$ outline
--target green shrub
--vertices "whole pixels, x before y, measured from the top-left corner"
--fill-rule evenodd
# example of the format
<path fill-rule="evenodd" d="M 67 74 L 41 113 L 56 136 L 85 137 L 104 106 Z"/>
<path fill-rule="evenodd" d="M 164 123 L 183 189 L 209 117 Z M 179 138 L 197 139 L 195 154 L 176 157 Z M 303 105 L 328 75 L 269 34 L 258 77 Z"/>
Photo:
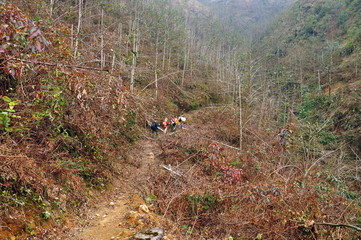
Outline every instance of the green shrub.
<path fill-rule="evenodd" d="M 201 105 L 198 101 L 194 100 L 190 103 L 189 108 L 189 110 L 196 110 L 201 108 Z"/>
<path fill-rule="evenodd" d="M 2 99 L 7 103 L 8 107 L 4 109 L 0 109 L 0 131 L 11 132 L 18 131 L 22 129 L 17 127 L 12 126 L 13 124 L 13 119 L 20 118 L 20 116 L 16 115 L 15 112 L 14 107 L 19 104 L 20 104 L 20 101 L 18 100 L 13 100 L 6 96 L 2 97 Z"/>
<path fill-rule="evenodd" d="M 329 132 L 322 132 L 318 134 L 319 139 L 319 143 L 320 143 L 325 146 L 326 146 L 330 144 L 334 145 L 335 144 L 338 142 L 339 137 L 334 135 L 333 133 Z"/>
<path fill-rule="evenodd" d="M 189 199 L 192 213 L 193 214 L 199 213 L 199 211 L 206 211 L 216 206 L 219 201 L 218 196 L 213 195 L 205 193 L 204 195 L 189 195 L 188 198 Z"/>

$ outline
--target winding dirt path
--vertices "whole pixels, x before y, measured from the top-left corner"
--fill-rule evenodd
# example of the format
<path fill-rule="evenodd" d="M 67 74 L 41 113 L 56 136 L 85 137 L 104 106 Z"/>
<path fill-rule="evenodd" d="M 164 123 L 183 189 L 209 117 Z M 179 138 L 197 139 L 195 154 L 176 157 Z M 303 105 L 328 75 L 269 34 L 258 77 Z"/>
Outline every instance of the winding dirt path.
<path fill-rule="evenodd" d="M 86 216 L 81 226 L 75 228 L 68 233 L 66 240 L 99 240 L 122 239 L 126 239 L 134 234 L 138 229 L 144 226 L 139 218 L 143 219 L 149 217 L 154 220 L 150 212 L 139 210 L 139 206 L 144 204 L 140 194 L 145 191 L 144 187 L 148 177 L 148 171 L 154 170 L 160 163 L 156 156 L 162 152 L 157 142 L 149 139 L 140 141 L 130 149 L 129 157 L 128 161 L 132 161 L 136 165 L 136 169 L 132 169 L 130 177 L 126 183 L 118 181 L 114 183 L 114 190 L 110 198 L 98 204 L 95 208 L 91 208 L 87 211 Z"/>

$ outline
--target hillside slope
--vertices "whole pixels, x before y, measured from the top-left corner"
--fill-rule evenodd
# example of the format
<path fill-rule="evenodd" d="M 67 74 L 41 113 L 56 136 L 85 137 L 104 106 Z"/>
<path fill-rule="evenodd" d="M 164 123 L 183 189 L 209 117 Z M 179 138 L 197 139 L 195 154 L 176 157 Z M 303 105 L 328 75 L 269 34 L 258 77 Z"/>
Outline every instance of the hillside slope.
<path fill-rule="evenodd" d="M 120 229 L 110 216 L 99 218 L 91 212 L 97 203 L 105 203 L 98 213 L 106 213 L 107 206 L 127 213 L 111 212 L 116 219 L 121 221 L 124 235 L 131 236 L 137 231 L 160 225 L 176 239 L 329 239 L 356 239 L 360 237 L 360 172 L 357 146 L 360 135 L 359 81 L 351 80 L 336 88 L 339 74 L 358 78 L 358 72 L 347 73 L 347 58 L 355 70 L 358 45 L 347 55 L 317 43 L 309 45 L 312 36 L 283 41 L 278 28 L 264 37 L 265 43 L 256 49 L 231 27 L 225 26 L 203 5 L 190 0 L 178 1 L 183 6 L 195 6 L 196 16 L 169 0 L 136 1 L 132 0 L 92 0 L 36 1 L 10 0 L 0 4 L 0 239 L 63 239 L 62 231 L 71 238 L 78 227 L 85 228 L 86 238 L 98 230 L 81 225 L 91 217 L 114 235 Z M 182 115 L 187 117 L 186 128 L 151 138 L 149 123 Z M 139 215 L 138 205 L 125 206 L 121 198 L 116 207 L 108 201 L 120 194 L 130 199 L 135 193 L 137 202 L 150 206 L 151 214 Z M 358 1 L 347 1 L 344 9 L 354 9 Z M 301 1 L 301 16 L 311 1 Z M 316 68 L 309 56 L 315 57 L 322 68 Z M 350 24 L 359 17 L 355 11 L 354 19 L 346 19 Z"/>
<path fill-rule="evenodd" d="M 302 0 L 296 2 L 289 10 L 280 17 L 268 31 L 263 38 L 264 50 L 272 57 L 277 58 L 285 64 L 297 61 L 301 61 L 303 65 L 305 79 L 313 77 L 312 81 L 315 81 L 314 76 L 309 76 L 320 70 L 322 84 L 325 84 L 327 72 L 332 71 L 334 82 L 343 81 L 352 82 L 360 78 L 358 68 L 360 59 L 361 35 L 359 28 L 361 21 L 361 6 L 359 1 L 336 1 L 330 0 L 324 1 Z"/>
<path fill-rule="evenodd" d="M 301 0 L 293 4 L 291 8 L 278 18 L 273 25 L 263 37 L 257 50 L 258 54 L 262 55 L 266 73 L 272 80 L 272 85 L 280 99 L 285 102 L 284 107 L 298 116 L 301 120 L 311 124 L 327 124 L 324 128 L 329 132 L 325 135 L 333 135 L 335 142 L 346 142 L 351 144 L 355 152 L 360 153 L 360 138 L 359 134 L 360 128 L 360 110 L 359 105 L 360 97 L 359 93 L 361 76 L 359 69 L 361 48 L 361 38 L 359 27 L 361 23 L 361 6 L 359 1 L 339 1 L 327 0 L 323 1 Z M 324 107 L 328 105 L 328 111 Z"/>

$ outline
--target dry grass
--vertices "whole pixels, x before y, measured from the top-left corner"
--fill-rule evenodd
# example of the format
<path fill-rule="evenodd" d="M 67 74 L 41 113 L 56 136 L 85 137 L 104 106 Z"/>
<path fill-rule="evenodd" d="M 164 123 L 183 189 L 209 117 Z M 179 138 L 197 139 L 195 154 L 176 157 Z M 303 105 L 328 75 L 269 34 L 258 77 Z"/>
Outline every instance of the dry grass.
<path fill-rule="evenodd" d="M 209 238 L 224 239 L 230 235 L 237 239 L 253 239 L 261 236 L 265 239 L 326 239 L 330 237 L 336 237 L 344 239 L 360 236 L 357 231 L 347 228 L 334 228 L 325 226 L 313 225 L 314 222 L 328 222 L 335 223 L 355 221 L 356 216 L 361 213 L 355 201 L 348 199 L 338 191 L 338 187 L 316 174 L 320 170 L 314 169 L 306 178 L 297 160 L 292 164 L 293 155 L 291 151 L 286 152 L 281 149 L 274 149 L 275 141 L 271 134 L 254 129 L 251 134 L 245 135 L 245 142 L 249 148 L 241 153 L 236 150 L 220 143 L 216 154 L 219 162 L 225 165 L 233 165 L 244 170 L 244 176 L 240 184 L 228 184 L 224 183 L 225 174 L 216 167 L 212 167 L 205 159 L 214 153 L 207 148 L 214 138 L 228 145 L 232 145 L 232 139 L 226 133 L 221 141 L 217 136 L 223 131 L 216 126 L 229 120 L 224 111 L 211 112 L 199 111 L 187 117 L 189 126 L 186 130 L 178 132 L 176 137 L 162 138 L 164 151 L 161 158 L 171 165 L 172 169 L 183 175 L 180 177 L 166 171 L 153 177 L 154 181 L 150 183 L 153 188 L 152 193 L 157 196 L 157 206 L 161 214 L 170 218 L 182 229 L 182 239 L 198 239 Z"/>

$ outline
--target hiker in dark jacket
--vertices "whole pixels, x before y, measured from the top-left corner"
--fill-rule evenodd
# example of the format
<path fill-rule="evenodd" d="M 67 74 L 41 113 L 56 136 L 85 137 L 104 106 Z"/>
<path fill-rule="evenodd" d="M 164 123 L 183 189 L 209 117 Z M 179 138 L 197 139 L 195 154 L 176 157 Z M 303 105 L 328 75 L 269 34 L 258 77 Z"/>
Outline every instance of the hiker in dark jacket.
<path fill-rule="evenodd" d="M 153 135 L 158 135 L 158 131 L 159 125 L 157 122 L 152 122 L 151 126 L 150 127 L 152 131 Z"/>

